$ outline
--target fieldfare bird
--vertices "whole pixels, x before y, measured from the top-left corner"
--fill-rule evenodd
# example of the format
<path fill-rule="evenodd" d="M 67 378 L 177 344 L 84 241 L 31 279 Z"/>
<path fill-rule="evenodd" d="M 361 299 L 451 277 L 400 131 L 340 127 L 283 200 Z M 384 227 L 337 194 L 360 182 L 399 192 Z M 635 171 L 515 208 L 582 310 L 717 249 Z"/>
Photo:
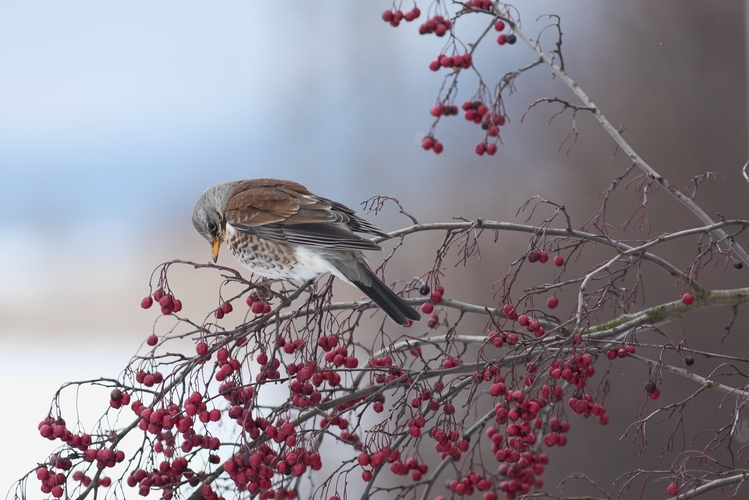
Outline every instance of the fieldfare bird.
<path fill-rule="evenodd" d="M 407 325 L 409 320 L 420 320 L 420 315 L 376 276 L 369 267 L 362 250 L 382 250 L 379 245 L 354 233 L 365 233 L 381 236 L 385 234 L 344 205 L 313 194 L 300 184 L 289 181 L 270 179 L 254 179 L 216 184 L 205 191 L 196 203 L 192 217 L 194 227 L 211 244 L 213 262 L 217 260 L 221 242 L 226 243 L 237 261 L 252 272 L 269 279 L 292 279 L 306 281 L 327 272 L 346 282 L 356 286 L 397 323 Z"/>

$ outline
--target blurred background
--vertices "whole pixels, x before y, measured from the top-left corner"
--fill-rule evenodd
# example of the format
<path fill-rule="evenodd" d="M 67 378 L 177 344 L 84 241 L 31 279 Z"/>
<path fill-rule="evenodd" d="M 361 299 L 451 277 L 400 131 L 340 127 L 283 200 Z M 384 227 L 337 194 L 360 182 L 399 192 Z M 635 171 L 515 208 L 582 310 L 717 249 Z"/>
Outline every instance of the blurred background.
<path fill-rule="evenodd" d="M 192 228 L 190 217 L 194 202 L 206 187 L 220 181 L 258 177 L 292 178 L 316 193 L 354 207 L 378 193 L 395 197 L 423 223 L 461 217 L 513 221 L 520 205 L 535 194 L 567 206 L 577 228 L 600 206 L 599 193 L 627 167 L 627 160 L 589 116 L 577 114 L 578 139 L 569 151 L 570 114 L 548 121 L 558 107 L 541 105 L 520 118 L 537 97 L 573 97 L 544 67 L 519 77 L 506 105 L 511 122 L 502 131 L 503 143 L 494 157 L 476 157 L 472 147 L 484 136 L 461 118 L 443 118 L 436 134 L 446 147 L 441 156 L 420 149 L 420 140 L 428 131 L 441 77 L 426 66 L 443 48 L 444 39 L 417 35 L 418 24 L 426 20 L 427 3 L 419 20 L 394 29 L 379 18 L 390 3 L 318 1 L 291 5 L 268 2 L 59 2 L 30 0 L 26 2 L 0 2 L 0 214 L 0 347 L 0 421 L 6 452 L 0 455 L 0 487 L 6 488 L 49 453 L 51 444 L 37 436 L 36 423 L 46 415 L 55 390 L 65 381 L 117 375 L 152 329 L 157 312 L 139 309 L 154 267 L 173 258 L 208 262 L 209 247 Z M 748 218 L 749 195 L 739 172 L 747 157 L 747 112 L 746 11 L 744 2 L 636 1 L 614 3 L 526 1 L 516 4 L 526 33 L 533 37 L 549 22 L 542 14 L 561 15 L 566 68 L 645 160 L 681 188 L 694 176 L 711 170 L 722 174 L 701 188 L 697 200 L 709 214 Z M 544 476 L 551 489 L 569 472 L 586 468 L 606 486 L 628 466 L 639 464 L 638 447 L 616 442 L 629 422 L 612 421 L 604 433 L 596 424 L 582 425 L 575 464 L 552 462 Z M 527 247 L 527 236 L 506 236 L 446 287 L 454 296 L 491 306 L 491 285 Z M 524 45 L 498 47 L 490 38 L 477 50 L 476 62 L 487 85 L 535 58 Z M 651 196 L 652 235 L 698 222 L 662 192 Z M 402 251 L 388 270 L 389 277 L 419 275 L 430 269 L 434 245 Z M 386 231 L 410 224 L 392 205 L 381 214 L 366 216 Z M 748 285 L 745 273 L 717 273 L 702 284 L 719 288 Z M 681 291 L 673 282 L 656 282 L 648 300 L 676 300 Z M 461 77 L 458 105 L 477 90 L 476 76 Z M 618 206 L 612 220 L 625 221 L 636 207 L 631 193 Z M 464 42 L 471 42 L 484 24 L 467 21 L 458 27 Z M 719 336 L 730 312 L 716 319 L 714 311 L 694 320 L 713 326 Z M 215 297 L 193 274 L 185 295 Z M 623 396 L 610 404 L 633 416 L 635 400 Z M 695 250 L 691 247 L 670 256 L 678 265 L 688 265 Z M 640 365 L 637 385 L 647 379 Z M 234 265 L 226 252 L 219 263 Z M 80 399 L 81 412 L 92 402 Z M 651 452 L 657 458 L 660 440 Z"/>

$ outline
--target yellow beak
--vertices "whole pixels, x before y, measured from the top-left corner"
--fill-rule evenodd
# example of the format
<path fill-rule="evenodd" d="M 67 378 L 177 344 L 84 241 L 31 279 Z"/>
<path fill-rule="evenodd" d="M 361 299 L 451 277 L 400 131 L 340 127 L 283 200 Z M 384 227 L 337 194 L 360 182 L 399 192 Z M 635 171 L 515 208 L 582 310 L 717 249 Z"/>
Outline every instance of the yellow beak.
<path fill-rule="evenodd" d="M 212 246 L 212 250 L 211 250 L 213 262 L 217 262 L 218 257 L 220 248 L 220 243 L 221 243 L 220 239 L 217 238 L 217 239 L 213 241 Z"/>

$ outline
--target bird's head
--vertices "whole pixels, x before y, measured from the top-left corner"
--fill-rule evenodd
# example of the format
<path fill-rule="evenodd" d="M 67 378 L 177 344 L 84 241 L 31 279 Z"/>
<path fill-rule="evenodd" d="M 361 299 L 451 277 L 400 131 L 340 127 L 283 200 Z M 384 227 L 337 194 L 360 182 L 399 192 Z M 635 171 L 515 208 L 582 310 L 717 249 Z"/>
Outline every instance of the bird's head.
<path fill-rule="evenodd" d="M 226 222 L 224 216 L 225 209 L 230 192 L 233 187 L 234 183 L 217 184 L 207 189 L 199 198 L 193 210 L 192 221 L 195 228 L 211 245 L 212 251 L 212 258 L 215 263 L 218 257 L 220 244 L 224 236 Z"/>

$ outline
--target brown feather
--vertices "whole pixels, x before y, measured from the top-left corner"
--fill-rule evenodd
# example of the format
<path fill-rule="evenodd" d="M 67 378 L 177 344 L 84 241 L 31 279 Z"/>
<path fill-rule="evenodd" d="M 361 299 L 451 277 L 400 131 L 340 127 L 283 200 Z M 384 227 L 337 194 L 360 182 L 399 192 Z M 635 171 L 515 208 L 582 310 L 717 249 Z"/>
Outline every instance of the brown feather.
<path fill-rule="evenodd" d="M 256 179 L 239 182 L 232 190 L 226 206 L 225 217 L 226 222 L 241 231 L 271 240 L 335 249 L 358 249 L 379 250 L 380 246 L 356 234 L 355 232 L 384 235 L 380 230 L 365 220 L 355 215 L 353 210 L 339 203 L 314 195 L 303 186 L 294 182 L 270 179 Z"/>

